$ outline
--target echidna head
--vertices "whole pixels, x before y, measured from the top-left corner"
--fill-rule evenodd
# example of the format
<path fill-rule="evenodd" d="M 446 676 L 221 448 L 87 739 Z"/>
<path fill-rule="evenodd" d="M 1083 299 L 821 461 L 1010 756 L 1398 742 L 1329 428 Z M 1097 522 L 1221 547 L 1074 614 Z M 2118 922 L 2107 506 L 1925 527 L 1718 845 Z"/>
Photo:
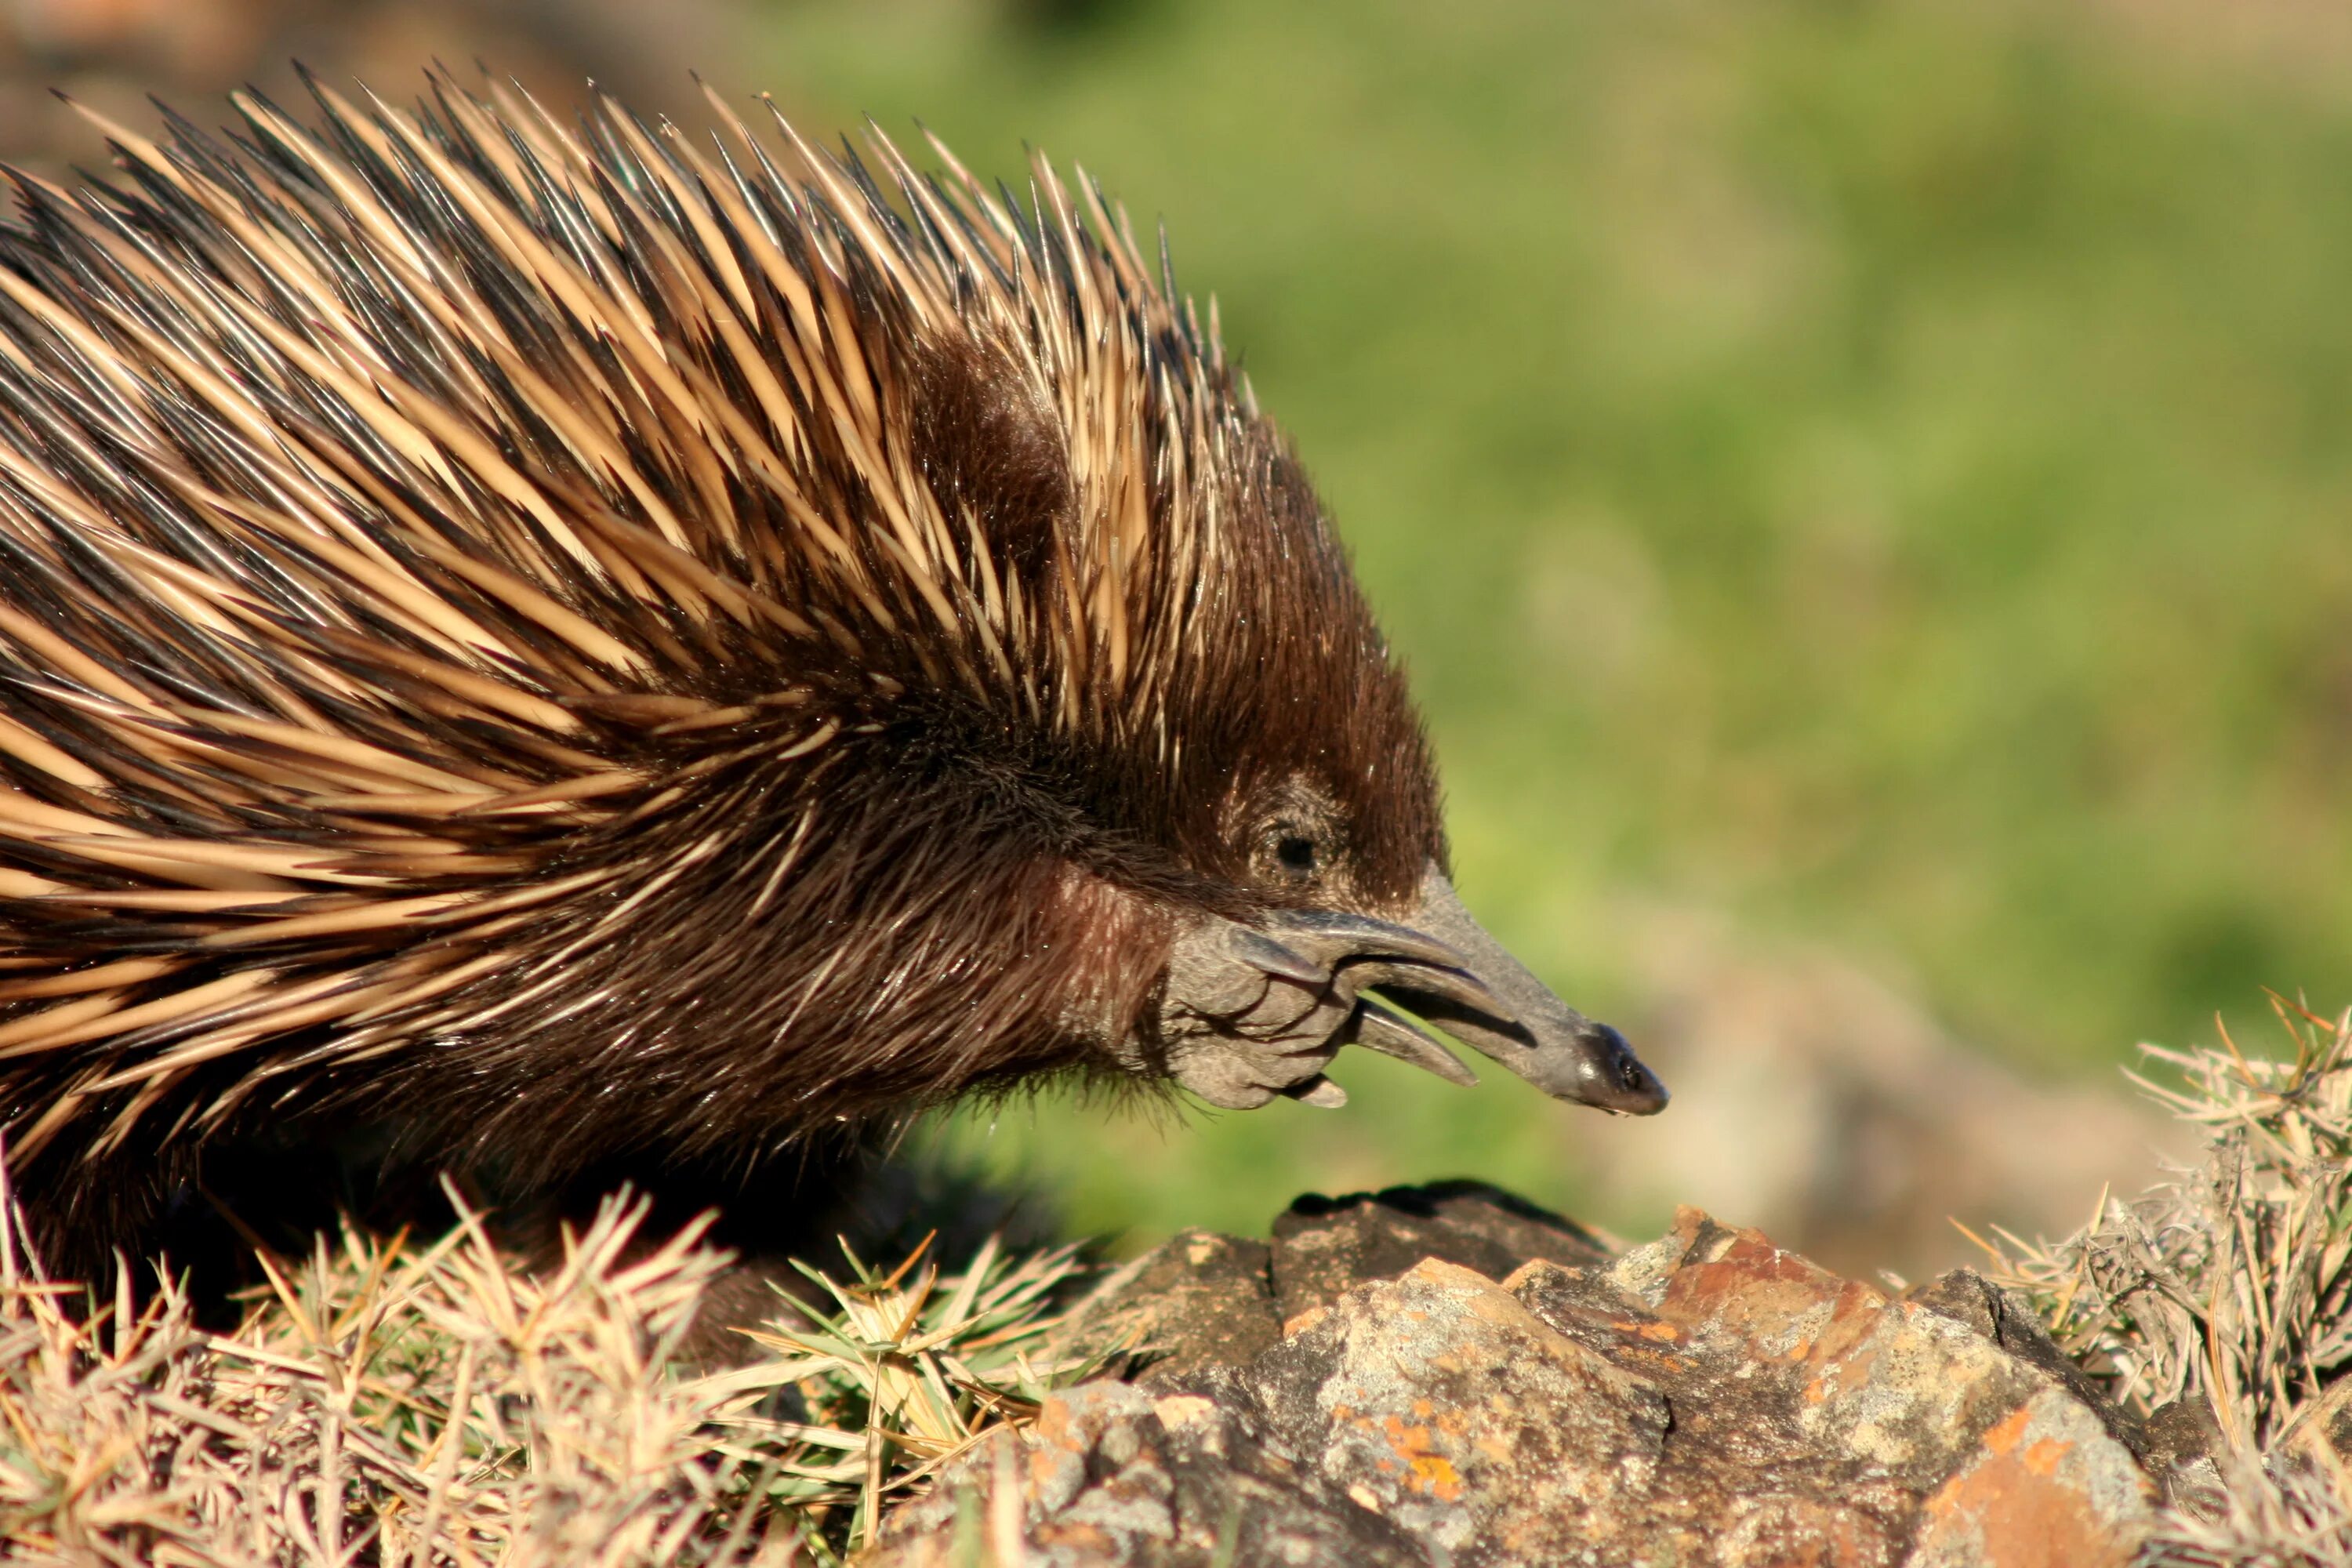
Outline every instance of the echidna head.
<path fill-rule="evenodd" d="M 1305 781 L 1297 781 L 1280 805 L 1245 817 L 1255 889 L 1272 905 L 1252 921 L 1201 912 L 1176 937 L 1160 1004 L 1130 1049 L 1140 1058 L 1157 1055 L 1174 1077 L 1213 1105 L 1252 1108 L 1281 1093 L 1320 1107 L 1345 1104 L 1345 1093 L 1321 1072 L 1342 1045 L 1359 1044 L 1466 1086 L 1476 1079 L 1433 1038 L 1380 998 L 1402 1004 L 1557 1098 L 1630 1115 L 1663 1110 L 1668 1092 L 1617 1031 L 1569 1007 L 1482 928 L 1455 894 L 1440 852 L 1423 857 L 1406 899 L 1366 897 L 1378 874 L 1353 847 L 1355 820 Z"/>
<path fill-rule="evenodd" d="M 1663 1110 L 1668 1092 L 1617 1031 L 1569 1007 L 1477 924 L 1452 887 L 1432 753 L 1399 670 L 1377 629 L 1303 473 L 1271 428 L 1251 409 L 1236 432 L 1220 500 L 1240 539 L 1211 588 L 1226 611 L 1173 673 L 1155 723 L 1173 735 L 1171 770 L 1145 796 L 1184 870 L 1200 879 L 1170 899 L 1166 974 L 1113 1052 L 1130 1068 L 1165 1072 L 1213 1106 L 1249 1109 L 1282 1094 L 1319 1107 L 1342 1105 L 1346 1094 L 1322 1072 L 1343 1045 L 1358 1044 L 1467 1086 L 1475 1078 L 1391 1002 L 1433 1023 L 1557 1098 L 1630 1115 Z"/>

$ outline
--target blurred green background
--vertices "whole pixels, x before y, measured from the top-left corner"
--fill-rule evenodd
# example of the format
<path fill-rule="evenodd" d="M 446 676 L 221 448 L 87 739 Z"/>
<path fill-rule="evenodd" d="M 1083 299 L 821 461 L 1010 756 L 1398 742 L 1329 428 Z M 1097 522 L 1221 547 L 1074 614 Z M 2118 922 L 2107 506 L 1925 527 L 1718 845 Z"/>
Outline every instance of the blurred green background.
<path fill-rule="evenodd" d="M 2216 1010 L 2251 1023 L 2266 984 L 2339 1001 L 2352 920 L 2343 802 L 2352 700 L 2352 91 L 2290 32 L 2231 50 L 2223 6 L 2130 18 L 2084 5 L 1606 4 L 901 3 L 772 6 L 730 81 L 766 84 L 810 121 L 932 126 L 977 168 L 1017 175 L 1024 139 L 1086 165 L 1145 220 L 1164 216 L 1187 289 L 1215 294 L 1265 404 L 1295 435 L 1419 684 L 1445 765 L 1461 886 L 1495 928 L 1569 996 L 1602 1016 L 1640 1015 L 1616 911 L 1664 898 L 1830 944 L 1905 980 L 1958 1034 L 2041 1075 L 2097 1070 L 2141 1038 L 2210 1039 Z M 1351 1108 L 1116 1125 L 1061 1103 L 966 1127 L 961 1142 L 1059 1186 L 1077 1224 L 1150 1236 L 1186 1223 L 1255 1229 L 1290 1193 L 1471 1171 L 1574 1206 L 1560 1151 L 1580 1118 L 1501 1079 L 1464 1095 L 1374 1062 L 1347 1062 Z"/>

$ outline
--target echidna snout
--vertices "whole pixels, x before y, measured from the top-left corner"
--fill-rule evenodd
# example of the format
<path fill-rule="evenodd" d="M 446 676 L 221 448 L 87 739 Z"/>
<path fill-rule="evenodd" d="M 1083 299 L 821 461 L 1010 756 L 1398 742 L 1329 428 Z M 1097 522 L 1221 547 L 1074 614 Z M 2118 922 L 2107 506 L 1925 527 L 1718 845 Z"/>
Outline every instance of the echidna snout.
<path fill-rule="evenodd" d="M 1438 1041 L 1381 1000 L 1381 995 L 1402 1004 L 1555 1098 L 1623 1114 L 1649 1115 L 1664 1109 L 1669 1093 L 1614 1027 L 1590 1020 L 1560 1000 L 1477 923 L 1438 865 L 1425 868 L 1411 912 L 1400 922 L 1320 910 L 1279 910 L 1249 924 L 1207 916 L 1197 918 L 1173 945 L 1156 1033 L 1166 1071 L 1212 1105 L 1252 1109 L 1279 1095 L 1327 1108 L 1346 1104 L 1346 1092 L 1322 1072 L 1343 1046 L 1357 1044 L 1466 1086 L 1476 1080 Z"/>

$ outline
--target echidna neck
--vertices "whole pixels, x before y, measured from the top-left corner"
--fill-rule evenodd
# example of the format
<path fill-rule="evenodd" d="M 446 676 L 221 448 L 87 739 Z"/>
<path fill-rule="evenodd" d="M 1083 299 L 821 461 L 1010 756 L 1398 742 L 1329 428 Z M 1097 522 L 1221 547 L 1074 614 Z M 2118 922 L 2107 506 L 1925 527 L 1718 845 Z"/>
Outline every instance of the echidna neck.
<path fill-rule="evenodd" d="M 749 767 L 712 773 L 692 807 L 632 820 L 579 855 L 610 873 L 598 898 L 551 905 L 522 934 L 500 932 L 509 961 L 413 1021 L 429 1045 L 398 1068 L 399 1102 L 443 1124 L 470 1127 L 478 1148 L 563 1173 L 632 1142 L 698 1156 L 772 1144 L 778 1138 L 898 1117 L 971 1089 L 1110 1061 L 1163 968 L 1172 912 L 1216 900 L 1214 884 L 1132 836 L 1094 821 L 1065 775 L 1034 747 L 983 746 L 903 714 L 895 724 L 838 739 L 828 766 L 782 781 Z"/>

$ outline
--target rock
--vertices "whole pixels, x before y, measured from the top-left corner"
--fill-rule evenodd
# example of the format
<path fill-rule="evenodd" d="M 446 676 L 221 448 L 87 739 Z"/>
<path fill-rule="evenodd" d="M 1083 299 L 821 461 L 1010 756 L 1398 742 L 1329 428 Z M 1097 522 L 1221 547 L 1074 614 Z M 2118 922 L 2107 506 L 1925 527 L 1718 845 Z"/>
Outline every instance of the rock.
<path fill-rule="evenodd" d="M 1200 1395 L 1161 1394 L 1108 1382 L 1087 1384 L 1047 1399 L 1036 1421 L 1017 1435 L 1004 1428 L 944 1468 L 930 1492 L 897 1514 L 871 1568 L 916 1568 L 1016 1560 L 1032 1568 L 1223 1568 L 1228 1564 L 1422 1568 L 1430 1561 L 1408 1531 L 1350 1498 L 1292 1454 L 1268 1443 L 1244 1415 Z M 1018 1530 L 1019 1550 L 983 1557 L 976 1548 L 1007 1524 Z"/>
<path fill-rule="evenodd" d="M 1247 1335 L 1188 1344 L 1148 1385 L 1091 1384 L 1050 1400 L 1034 1427 L 1003 1435 L 944 1468 L 939 1489 L 895 1520 L 877 1562 L 894 1568 L 951 1562 L 956 1533 L 988 1522 L 996 1553 L 1063 1568 L 1092 1563 L 1590 1564 L 1852 1568 L 2125 1568 L 2152 1527 L 2156 1492 L 2135 1456 L 2145 1442 L 2056 1352 L 2019 1304 L 1970 1274 L 1948 1276 L 1902 1300 L 1841 1278 L 1748 1231 L 1684 1210 L 1665 1237 L 1612 1259 L 1573 1227 L 1484 1190 L 1451 1187 L 1297 1205 L 1277 1225 L 1272 1281 L 1291 1313 L 1276 1342 L 1239 1361 Z M 1194 1236 L 1159 1261 L 1203 1257 L 1202 1293 L 1165 1321 L 1267 1312 L 1246 1245 Z M 1399 1251 L 1426 1244 L 1431 1253 L 1392 1272 Z"/>
<path fill-rule="evenodd" d="M 1752 1553 L 1713 1561 L 2083 1565 L 2128 1563 L 2149 1525 L 2156 1494 L 2129 1447 L 2111 1435 L 2103 1411 L 2062 1381 L 1949 1316 L 1832 1275 L 1749 1230 L 1727 1229 L 1686 1210 L 1664 1239 L 1621 1258 L 1610 1277 L 1649 1309 L 1623 1330 L 1638 1340 L 1671 1331 L 1676 1357 L 1659 1375 L 1679 1420 L 1651 1516 L 1663 1532 L 1703 1529 L 1711 1507 L 1776 1497 L 1799 1506 L 1748 1534 Z M 1540 1313 L 1552 1292 L 1541 1269 L 1515 1282 Z"/>
<path fill-rule="evenodd" d="M 2210 1405 L 2202 1395 L 2192 1394 L 2166 1404 L 2152 1412 L 2145 1425 L 2147 1449 L 2146 1460 L 2152 1469 L 2161 1467 L 2212 1466 L 2230 1452 L 2227 1439 Z M 2339 1383 L 2289 1428 L 2285 1436 L 2290 1440 L 2308 1429 L 2314 1415 L 2321 1426 L 2332 1426 L 2328 1415 L 2340 1413 L 2344 1394 L 2352 1394 L 2352 1383 Z M 2340 1458 L 2352 1459 L 2352 1432 L 2336 1426 L 2329 1436 Z"/>
<path fill-rule="evenodd" d="M 2109 1434 L 2126 1446 L 2145 1468 L 2151 1468 L 2151 1438 L 2141 1424 L 2105 1397 L 2096 1382 L 2061 1351 L 2030 1305 L 2015 1293 L 2002 1290 L 1971 1270 L 1960 1268 L 1906 1292 L 1903 1299 L 1960 1322 L 2022 1361 L 2057 1380 L 2100 1416 Z"/>
<path fill-rule="evenodd" d="M 2142 1463 L 2161 1488 L 2169 1506 L 2207 1520 L 2227 1514 L 2230 1485 L 2223 1466 L 2232 1464 L 2231 1449 L 2209 1401 L 2201 1394 L 2190 1394 L 2156 1408 L 2143 1425 L 2147 1447 Z M 2317 1463 L 2324 1474 L 2339 1471 L 2350 1448 L 2341 1439 L 2352 1434 L 2338 1433 L 2333 1458 L 2316 1453 L 2310 1445 L 2316 1435 L 2333 1425 L 2324 1414 L 2332 1404 L 2340 1411 L 2343 1393 L 2352 1392 L 2352 1385 L 2340 1381 L 2281 1435 L 2275 1450 Z"/>
<path fill-rule="evenodd" d="M 2044 1391 L 1979 1435 L 1976 1454 L 1925 1502 L 1919 1531 L 1907 1562 L 1911 1568 L 1984 1568 L 2014 1564 L 2052 1568 L 2129 1563 L 2148 1530 L 2147 1510 L 2155 1490 L 2136 1467 L 2119 1460 L 2119 1447 L 2106 1440 L 2087 1411 L 2053 1390 Z"/>
<path fill-rule="evenodd" d="M 1265 1423 L 1295 1451 L 1315 1456 L 1319 1474 L 1455 1563 L 1621 1561 L 1632 1547 L 1616 1499 L 1649 1495 L 1664 1448 L 1671 1411 L 1659 1385 L 1554 1329 L 1496 1281 L 1462 1266 L 1427 1258 L 1401 1278 L 1356 1289 L 1295 1321 L 1283 1343 L 1248 1368 L 1246 1385 Z"/>
<path fill-rule="evenodd" d="M 1498 1279 L 1530 1259 L 1546 1259 L 1571 1266 L 1604 1264 L 1610 1249 L 1588 1230 L 1487 1184 L 1463 1180 L 1329 1199 L 1315 1194 L 1300 1197 L 1273 1225 L 1272 1280 L 1280 1316 L 1285 1322 L 1367 1282 L 1401 1276 L 1426 1258 L 1438 1258 Z"/>
<path fill-rule="evenodd" d="M 1265 1243 L 1189 1229 L 1122 1268 L 1091 1295 L 1073 1315 L 1056 1352 L 1129 1350 L 1135 1365 L 1159 1376 L 1180 1376 L 1208 1365 L 1245 1363 L 1278 1342 L 1282 1325 L 1270 1282 L 1270 1250 Z"/>

